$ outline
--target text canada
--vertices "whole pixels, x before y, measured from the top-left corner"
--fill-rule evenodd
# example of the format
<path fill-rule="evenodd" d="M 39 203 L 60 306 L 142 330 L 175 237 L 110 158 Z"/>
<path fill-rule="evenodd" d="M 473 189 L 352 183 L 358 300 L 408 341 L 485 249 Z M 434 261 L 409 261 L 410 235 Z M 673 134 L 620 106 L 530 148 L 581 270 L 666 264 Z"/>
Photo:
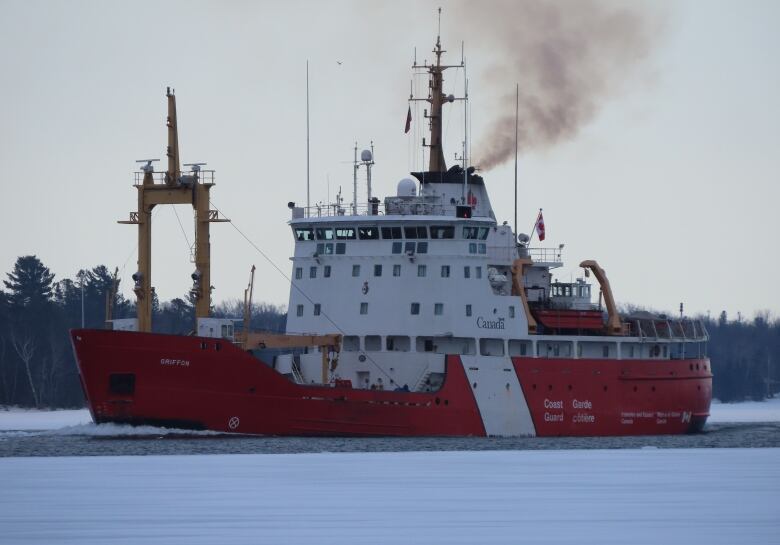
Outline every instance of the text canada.
<path fill-rule="evenodd" d="M 495 320 L 488 320 L 481 316 L 479 316 L 476 321 L 478 328 L 487 329 L 497 329 L 501 330 L 505 329 L 505 325 L 504 318 L 498 318 Z"/>

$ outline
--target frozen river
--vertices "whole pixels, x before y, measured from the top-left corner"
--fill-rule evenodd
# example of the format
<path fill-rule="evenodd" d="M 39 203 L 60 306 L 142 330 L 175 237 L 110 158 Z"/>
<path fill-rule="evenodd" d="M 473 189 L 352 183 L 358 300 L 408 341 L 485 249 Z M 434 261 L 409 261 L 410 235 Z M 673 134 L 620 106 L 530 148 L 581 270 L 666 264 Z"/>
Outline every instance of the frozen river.
<path fill-rule="evenodd" d="M 354 453 L 185 456 L 32 457 L 0 459 L 0 543 L 16 544 L 83 543 L 117 544 L 134 543 L 405 544 L 660 544 L 777 544 L 780 533 L 780 467 L 777 449 L 653 449 L 454 452 Z"/>
<path fill-rule="evenodd" d="M 100 543 L 209 544 L 213 543 L 356 544 L 659 544 L 780 544 L 780 403 L 775 402 L 713 407 L 713 417 L 705 433 L 687 436 L 616 438 L 303 439 L 230 436 L 208 433 L 187 434 L 172 430 L 93 425 L 85 411 L 0 411 L 0 544 Z"/>

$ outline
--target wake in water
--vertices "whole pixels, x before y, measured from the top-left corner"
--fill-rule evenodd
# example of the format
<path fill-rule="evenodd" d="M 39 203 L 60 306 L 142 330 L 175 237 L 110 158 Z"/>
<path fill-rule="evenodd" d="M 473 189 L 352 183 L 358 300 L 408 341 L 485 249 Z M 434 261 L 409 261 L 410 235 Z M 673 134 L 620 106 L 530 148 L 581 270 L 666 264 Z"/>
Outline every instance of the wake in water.
<path fill-rule="evenodd" d="M 25 430 L 18 430 L 0 431 L 0 440 L 4 438 L 45 436 L 61 436 L 111 438 L 143 438 L 141 439 L 168 437 L 182 438 L 187 437 L 218 437 L 235 434 L 206 430 L 193 430 L 148 426 L 132 426 L 128 424 L 122 424 L 106 423 L 102 424 L 89 423 L 63 427 L 58 429 L 33 431 Z"/>

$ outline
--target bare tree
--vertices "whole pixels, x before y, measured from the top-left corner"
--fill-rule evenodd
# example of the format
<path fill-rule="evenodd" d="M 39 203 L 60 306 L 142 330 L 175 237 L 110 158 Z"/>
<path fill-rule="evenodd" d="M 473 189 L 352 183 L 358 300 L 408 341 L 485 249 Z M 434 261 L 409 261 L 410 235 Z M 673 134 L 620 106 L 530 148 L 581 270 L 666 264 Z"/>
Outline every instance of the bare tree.
<path fill-rule="evenodd" d="M 18 356 L 24 364 L 29 384 L 33 397 L 36 408 L 40 407 L 39 397 L 34 382 L 30 365 L 35 353 L 36 347 L 36 343 L 32 336 L 27 334 L 23 336 L 19 336 L 16 332 L 11 331 L 11 344 Z"/>

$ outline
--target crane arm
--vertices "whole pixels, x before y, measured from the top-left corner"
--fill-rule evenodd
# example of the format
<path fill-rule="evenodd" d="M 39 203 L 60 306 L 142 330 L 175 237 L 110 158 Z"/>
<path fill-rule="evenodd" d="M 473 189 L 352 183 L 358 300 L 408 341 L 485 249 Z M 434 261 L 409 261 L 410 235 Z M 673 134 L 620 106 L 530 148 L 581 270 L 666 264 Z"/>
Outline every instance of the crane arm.
<path fill-rule="evenodd" d="M 523 280 L 525 268 L 532 265 L 532 260 L 528 257 L 522 257 L 514 260 L 511 268 L 512 276 L 512 294 L 520 297 L 528 325 L 528 334 L 535 334 L 537 330 L 537 324 L 530 310 Z"/>
<path fill-rule="evenodd" d="M 580 267 L 590 269 L 594 274 L 600 285 L 606 303 L 608 314 L 608 318 L 607 329 L 609 334 L 614 335 L 620 335 L 623 331 L 623 326 L 619 316 L 609 281 L 604 270 L 599 265 L 595 260 L 585 260 L 580 263 Z"/>

